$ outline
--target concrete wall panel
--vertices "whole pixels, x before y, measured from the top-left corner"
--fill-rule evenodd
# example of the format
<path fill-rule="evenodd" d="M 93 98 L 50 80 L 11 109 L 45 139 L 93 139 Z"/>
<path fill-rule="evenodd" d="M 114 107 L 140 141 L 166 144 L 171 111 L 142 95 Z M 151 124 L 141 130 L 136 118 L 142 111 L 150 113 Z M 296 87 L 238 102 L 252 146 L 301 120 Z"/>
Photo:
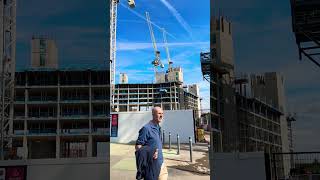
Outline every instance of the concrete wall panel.
<path fill-rule="evenodd" d="M 177 134 L 179 134 L 181 143 L 188 143 L 188 137 L 191 136 L 194 143 L 194 125 L 193 114 L 192 110 L 176 110 L 174 111 L 164 111 L 164 119 L 161 125 L 162 128 L 165 132 L 166 140 L 168 140 L 168 133 L 171 132 L 172 136 L 172 143 L 175 143 Z M 119 112 L 118 128 L 118 137 L 112 137 L 110 142 L 121 143 L 126 143 L 135 142 L 138 136 L 138 132 L 141 127 L 147 123 L 152 119 L 151 111 L 142 111 L 140 112 Z"/>

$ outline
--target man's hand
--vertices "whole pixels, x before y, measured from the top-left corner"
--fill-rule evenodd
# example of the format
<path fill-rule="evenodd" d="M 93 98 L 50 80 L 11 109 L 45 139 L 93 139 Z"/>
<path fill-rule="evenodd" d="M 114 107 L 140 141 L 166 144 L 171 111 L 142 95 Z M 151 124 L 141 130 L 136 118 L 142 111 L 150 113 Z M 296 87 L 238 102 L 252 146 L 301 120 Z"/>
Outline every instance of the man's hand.
<path fill-rule="evenodd" d="M 142 146 L 143 145 L 136 145 L 135 148 L 136 151 L 140 149 Z"/>
<path fill-rule="evenodd" d="M 158 157 L 158 150 L 157 148 L 153 156 L 153 159 L 157 159 Z"/>

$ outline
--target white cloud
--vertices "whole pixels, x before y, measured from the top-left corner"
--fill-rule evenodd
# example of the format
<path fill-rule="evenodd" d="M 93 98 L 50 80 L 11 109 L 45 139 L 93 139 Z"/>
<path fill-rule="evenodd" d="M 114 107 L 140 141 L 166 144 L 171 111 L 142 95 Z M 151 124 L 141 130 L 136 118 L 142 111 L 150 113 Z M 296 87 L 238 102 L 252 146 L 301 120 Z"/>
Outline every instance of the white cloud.
<path fill-rule="evenodd" d="M 122 3 L 120 3 L 120 5 L 128 10 L 138 17 L 146 22 L 147 20 L 144 16 L 135 11 Z M 151 24 L 155 27 L 162 31 L 162 27 L 161 27 L 153 22 L 154 21 L 150 21 Z M 170 33 L 166 31 L 166 34 L 175 39 L 176 39 L 176 37 Z"/>
<path fill-rule="evenodd" d="M 186 51 L 175 55 L 176 56 L 171 57 L 171 59 L 173 63 L 178 65 L 181 66 L 186 65 L 193 64 L 188 58 L 194 55 L 195 54 L 199 53 L 195 51 Z"/>
<path fill-rule="evenodd" d="M 190 25 L 186 22 L 179 12 L 166 0 L 160 0 L 168 9 L 174 16 L 182 27 L 185 29 L 191 38 L 192 40 L 193 38 L 193 36 Z"/>

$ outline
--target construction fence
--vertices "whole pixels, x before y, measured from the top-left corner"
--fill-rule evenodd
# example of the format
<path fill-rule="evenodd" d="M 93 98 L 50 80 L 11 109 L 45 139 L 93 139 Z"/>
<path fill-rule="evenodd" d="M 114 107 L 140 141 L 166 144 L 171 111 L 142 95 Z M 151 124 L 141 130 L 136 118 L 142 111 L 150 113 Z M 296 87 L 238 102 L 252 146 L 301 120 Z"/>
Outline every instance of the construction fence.
<path fill-rule="evenodd" d="M 276 153 L 266 154 L 266 175 L 268 180 L 320 180 L 320 152 L 290 152 L 288 153 Z"/>

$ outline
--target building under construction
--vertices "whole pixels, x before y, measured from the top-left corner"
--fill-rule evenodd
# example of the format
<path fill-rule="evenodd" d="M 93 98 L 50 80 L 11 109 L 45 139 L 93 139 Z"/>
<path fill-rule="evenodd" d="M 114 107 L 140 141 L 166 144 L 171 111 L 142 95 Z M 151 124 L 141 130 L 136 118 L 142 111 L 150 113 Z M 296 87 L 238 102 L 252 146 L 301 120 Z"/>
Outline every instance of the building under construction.
<path fill-rule="evenodd" d="M 215 151 L 220 152 L 233 149 L 229 146 L 237 146 L 231 143 L 237 141 L 235 140 L 238 135 L 238 124 L 235 120 L 237 119 L 234 83 L 233 84 L 234 76 L 233 44 L 231 23 L 227 21 L 222 17 L 217 18 L 211 18 L 211 30 L 210 59 L 206 56 L 201 56 L 206 58 L 202 60 L 202 69 L 206 70 L 203 75 L 210 80 L 210 105 L 212 122 L 211 123 L 213 131 L 211 139 L 213 139 L 212 147 L 215 147 Z"/>
<path fill-rule="evenodd" d="M 57 57 L 54 41 L 42 38 L 32 38 L 32 52 L 39 52 L 39 54 L 32 53 L 32 68 L 15 72 L 15 89 L 12 144 L 11 158 L 35 159 L 42 158 L 63 158 L 86 157 L 94 157 L 104 153 L 102 147 L 108 142 L 109 124 L 108 118 L 110 113 L 109 98 L 109 70 L 105 69 L 81 69 L 73 68 L 57 69 L 57 62 L 52 61 Z"/>
<path fill-rule="evenodd" d="M 277 152 L 288 151 L 288 139 L 286 135 L 281 139 L 283 132 L 287 133 L 288 130 L 282 129 L 283 126 L 281 121 L 284 121 L 284 111 L 283 106 L 278 106 L 278 102 L 274 99 L 272 97 L 276 97 L 279 98 L 279 94 L 276 90 L 283 88 L 283 84 L 280 82 L 282 77 L 276 73 L 267 73 L 263 75 L 251 75 L 251 77 L 244 77 L 236 79 L 236 93 L 237 111 L 239 127 L 239 139 L 237 139 L 240 143 L 239 152 L 252 152 L 256 151 Z M 267 96 L 267 92 L 274 93 L 271 98 Z M 281 85 L 281 87 L 277 87 L 276 85 Z M 276 83 L 273 86 L 272 83 Z"/>
<path fill-rule="evenodd" d="M 250 77 L 246 76 L 236 77 L 234 70 L 233 49 L 232 28 L 232 24 L 227 20 L 222 17 L 211 19 L 211 53 L 206 56 L 203 52 L 201 56 L 202 68 L 203 72 L 209 74 L 211 98 L 212 125 L 214 130 L 213 135 L 215 151 L 225 152 L 240 151 L 246 152 L 264 150 L 271 152 L 289 151 L 288 138 L 288 128 L 285 116 L 286 111 L 285 107 L 284 86 L 283 76 L 278 73 L 267 73 L 260 75 L 252 74 Z M 211 67 L 210 72 L 206 70 L 209 65 Z M 206 57 L 210 55 L 210 62 Z M 208 75 L 203 75 L 208 78 Z"/>
<path fill-rule="evenodd" d="M 165 82 L 161 83 L 137 84 L 117 84 L 115 87 L 115 104 L 116 110 L 120 112 L 131 111 L 146 111 L 150 110 L 155 106 L 159 106 L 166 110 L 174 110 L 189 109 L 193 109 L 195 113 L 195 117 L 200 117 L 200 109 L 199 90 L 197 85 L 190 85 L 185 87 L 184 88 L 180 82 Z"/>
<path fill-rule="evenodd" d="M 211 36 L 210 53 L 200 53 L 202 71 L 203 75 L 210 83 L 211 129 L 211 143 L 212 151 L 217 152 L 250 152 L 263 151 L 271 153 L 280 152 L 288 152 L 292 151 L 292 140 L 291 123 L 287 117 L 284 90 L 284 79 L 282 75 L 276 72 L 260 74 L 256 74 L 237 76 L 235 75 L 233 42 L 232 33 L 233 35 L 232 23 L 223 17 L 219 17 L 211 16 Z M 278 168 L 279 171 L 288 173 L 290 161 L 281 164 Z"/>

